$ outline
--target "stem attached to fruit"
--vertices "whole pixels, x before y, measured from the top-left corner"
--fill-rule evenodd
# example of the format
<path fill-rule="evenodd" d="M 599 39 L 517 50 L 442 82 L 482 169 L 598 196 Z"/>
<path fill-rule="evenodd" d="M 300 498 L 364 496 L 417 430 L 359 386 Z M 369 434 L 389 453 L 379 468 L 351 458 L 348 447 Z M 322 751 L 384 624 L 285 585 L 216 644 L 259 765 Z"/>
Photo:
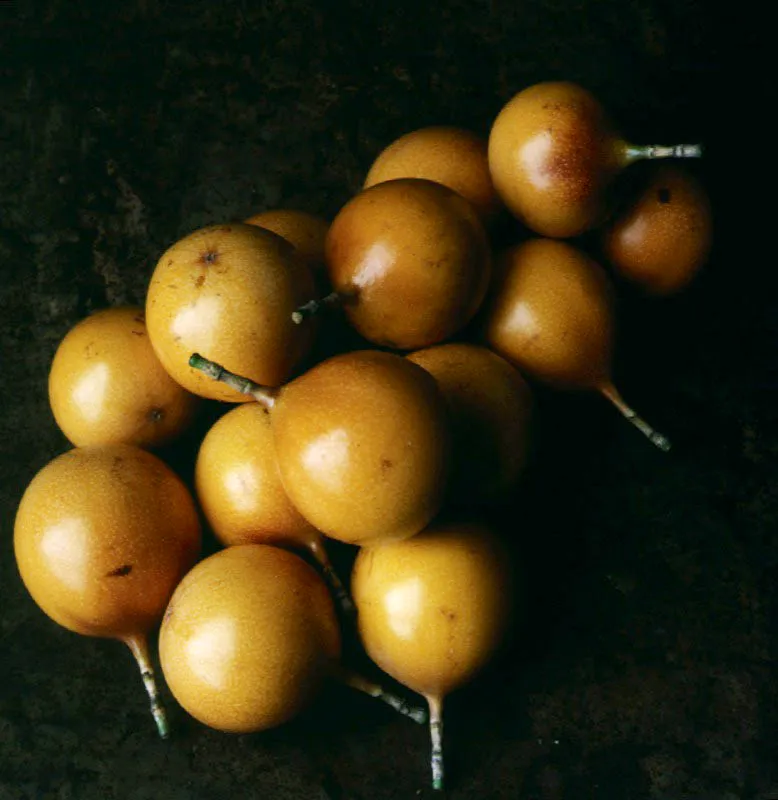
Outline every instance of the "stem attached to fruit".
<path fill-rule="evenodd" d="M 667 146 L 659 145 L 636 145 L 628 144 L 625 150 L 626 158 L 629 163 L 643 159 L 678 158 L 700 158 L 703 154 L 703 147 L 699 144 L 683 144 Z"/>
<path fill-rule="evenodd" d="M 318 538 L 312 541 L 309 545 L 309 550 L 320 566 L 325 579 L 335 597 L 336 601 L 344 613 L 350 618 L 356 617 L 356 609 L 353 602 L 346 589 L 333 567 L 322 543 Z"/>
<path fill-rule="evenodd" d="M 430 712 L 431 759 L 432 782 L 433 790 L 442 791 L 444 787 L 443 733 L 443 698 L 439 696 L 427 696 Z"/>
<path fill-rule="evenodd" d="M 169 736 L 169 728 L 166 715 L 162 704 L 149 654 L 147 641 L 145 635 L 136 635 L 124 640 L 134 656 L 140 670 L 142 679 L 150 700 L 151 711 L 161 738 L 166 740 Z"/>
<path fill-rule="evenodd" d="M 671 449 L 671 442 L 663 435 L 656 431 L 629 406 L 625 402 L 616 388 L 610 383 L 606 383 L 599 387 L 600 393 L 612 403 L 620 412 L 629 421 L 639 430 L 656 446 L 660 449 L 666 452 Z"/>
<path fill-rule="evenodd" d="M 400 713 L 408 717 L 419 724 L 424 724 L 427 719 L 427 713 L 422 707 L 414 706 L 395 694 L 386 690 L 381 686 L 340 665 L 336 670 L 335 677 L 347 686 L 364 693 L 385 703 Z"/>
<path fill-rule="evenodd" d="M 192 368 L 200 370 L 206 375 L 214 380 L 222 382 L 239 392 L 251 396 L 266 409 L 271 409 L 275 402 L 277 391 L 273 388 L 260 385 L 247 378 L 232 373 L 219 364 L 203 357 L 197 353 L 190 355 L 189 364 Z"/>
<path fill-rule="evenodd" d="M 301 324 L 305 319 L 318 313 L 321 309 L 339 305 L 343 302 L 344 296 L 337 291 L 333 291 L 328 295 L 322 298 L 312 300 L 301 306 L 292 313 L 292 321 L 296 324 Z"/>

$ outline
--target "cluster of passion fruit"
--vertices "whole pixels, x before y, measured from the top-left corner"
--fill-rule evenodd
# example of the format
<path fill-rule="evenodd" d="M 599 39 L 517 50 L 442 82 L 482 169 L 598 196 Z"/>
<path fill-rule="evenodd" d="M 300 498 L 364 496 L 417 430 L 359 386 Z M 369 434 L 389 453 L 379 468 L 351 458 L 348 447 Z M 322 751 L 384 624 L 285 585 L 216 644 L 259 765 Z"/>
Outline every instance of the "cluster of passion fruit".
<path fill-rule="evenodd" d="M 367 653 L 385 672 L 426 699 L 430 712 L 433 785 L 443 786 L 442 698 L 470 679 L 493 657 L 511 625 L 515 581 L 503 540 L 471 511 L 509 498 L 525 469 L 533 414 L 530 381 L 601 392 L 659 446 L 670 446 L 624 403 L 610 379 L 614 295 L 606 271 L 567 238 L 598 229 L 602 255 L 618 272 L 658 294 L 681 290 L 707 258 L 712 233 L 707 195 L 692 175 L 674 166 L 648 171 L 638 194 L 613 206 L 620 172 L 638 158 L 699 156 L 698 146 L 636 147 L 618 137 L 596 99 L 576 84 L 548 82 L 521 91 L 498 114 L 487 140 L 450 126 L 422 129 L 398 139 L 377 157 L 361 190 L 328 222 L 307 213 L 283 210 L 196 230 L 163 252 L 150 281 L 145 307 L 100 310 L 68 331 L 55 354 L 48 384 L 55 421 L 75 447 L 41 468 L 22 497 L 15 523 L 15 550 L 21 577 L 35 601 L 54 621 L 81 634 L 114 637 L 128 643 L 140 666 L 160 732 L 168 735 L 147 647 L 148 634 L 160 623 L 159 658 L 170 691 L 187 711 L 205 724 L 224 731 L 256 731 L 283 723 L 304 708 L 326 679 L 337 679 L 382 699 L 420 722 L 426 714 L 341 664 L 341 623 L 355 626 Z M 148 452 L 183 433 L 203 399 L 233 404 L 208 431 L 199 445 L 192 490 L 157 456 Z M 338 307 L 365 344 L 309 364 L 313 339 L 326 336 Z M 359 546 L 348 593 L 335 574 L 323 545 L 327 538 Z M 493 256 L 493 231 L 508 210 L 526 226 L 530 236 Z M 200 561 L 200 512 L 224 548 Z M 455 511 L 466 495 L 470 514 Z"/>

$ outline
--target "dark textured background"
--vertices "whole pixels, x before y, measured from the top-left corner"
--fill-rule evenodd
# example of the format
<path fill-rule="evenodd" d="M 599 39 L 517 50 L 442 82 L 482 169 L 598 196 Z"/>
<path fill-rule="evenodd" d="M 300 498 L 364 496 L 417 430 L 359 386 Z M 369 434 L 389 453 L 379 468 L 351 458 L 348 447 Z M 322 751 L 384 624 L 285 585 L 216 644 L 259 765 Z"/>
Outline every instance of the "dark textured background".
<path fill-rule="evenodd" d="M 67 446 L 47 410 L 46 377 L 55 346 L 71 325 L 96 307 L 141 300 L 161 250 L 194 227 L 284 204 L 332 215 L 357 187 L 377 151 L 402 132 L 433 123 L 463 124 L 485 133 L 504 100 L 537 79 L 566 78 L 583 82 L 602 98 L 629 137 L 639 141 L 705 141 L 709 150 L 700 169 L 716 208 L 716 249 L 705 276 L 680 299 L 651 303 L 623 289 L 617 381 L 629 398 L 677 445 L 669 456 L 657 452 L 597 398 L 541 394 L 544 437 L 528 485 L 505 520 L 530 566 L 528 623 L 511 650 L 479 681 L 449 698 L 447 732 L 451 798 L 470 798 L 716 798 L 778 798 L 776 730 L 777 425 L 775 356 L 778 328 L 765 290 L 767 230 L 755 218 L 759 200 L 744 180 L 767 169 L 753 145 L 770 139 L 763 120 L 772 100 L 768 54 L 741 4 L 729 11 L 726 36 L 719 40 L 708 3 L 653 0 L 463 0 L 436 8 L 401 0 L 384 9 L 354 0 L 327 4 L 310 0 L 215 2 L 21 0 L 0 3 L 0 779 L 0 799 L 131 800 L 234 798 L 374 799 L 426 796 L 428 743 L 424 730 L 345 690 L 333 687 L 310 713 L 279 731 L 235 738 L 204 729 L 169 703 L 176 734 L 167 744 L 156 739 L 136 669 L 121 644 L 76 637 L 47 620 L 23 591 L 12 558 L 12 529 L 16 504 L 33 473 Z M 185 472 L 193 441 L 170 456 Z"/>

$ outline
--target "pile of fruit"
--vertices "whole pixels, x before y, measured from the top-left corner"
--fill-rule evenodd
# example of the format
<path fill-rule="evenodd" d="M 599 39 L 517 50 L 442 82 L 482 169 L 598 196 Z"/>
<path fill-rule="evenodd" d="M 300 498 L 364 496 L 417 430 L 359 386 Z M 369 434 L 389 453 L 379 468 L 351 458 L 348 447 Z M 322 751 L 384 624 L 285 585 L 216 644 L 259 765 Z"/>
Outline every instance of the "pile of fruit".
<path fill-rule="evenodd" d="M 507 103 L 493 123 L 488 142 L 463 129 L 436 127 L 415 131 L 394 142 L 377 157 L 362 188 L 329 223 L 305 212 L 278 210 L 194 231 L 162 253 L 149 284 L 145 308 L 105 308 L 78 323 L 61 341 L 50 371 L 49 396 L 55 420 L 74 447 L 39 470 L 22 497 L 15 522 L 15 554 L 22 579 L 35 601 L 54 621 L 80 634 L 124 640 L 138 662 L 161 736 L 169 734 L 148 650 L 149 634 L 159 626 L 159 658 L 165 681 L 181 706 L 204 725 L 235 733 L 277 727 L 304 709 L 328 679 L 342 681 L 422 722 L 427 713 L 350 669 L 341 659 L 341 634 L 356 630 L 366 652 L 381 669 L 428 701 L 434 787 L 443 786 L 442 711 L 444 697 L 471 679 L 493 657 L 513 623 L 514 569 L 502 536 L 472 512 L 511 498 L 527 465 L 533 413 L 531 382 L 600 392 L 662 450 L 670 446 L 623 401 L 611 379 L 615 294 L 601 261 L 650 292 L 666 295 L 684 288 L 707 258 L 712 234 L 707 194 L 690 172 L 674 165 L 646 168 L 626 193 L 622 175 L 632 161 L 701 155 L 698 146 L 636 146 L 623 141 L 592 94 L 569 82 L 547 82 L 526 88 Z M 200 442 L 191 488 L 153 450 L 183 434 L 206 401 L 230 404 Z M 345 318 L 364 345 L 315 361 L 313 343 Z M 348 591 L 337 577 L 326 552 L 327 539 L 359 547 Z M 493 231 L 511 214 L 524 225 L 521 241 L 495 253 Z M 200 561 L 202 518 L 224 548 Z M 564 240 L 595 230 L 599 256 Z"/>

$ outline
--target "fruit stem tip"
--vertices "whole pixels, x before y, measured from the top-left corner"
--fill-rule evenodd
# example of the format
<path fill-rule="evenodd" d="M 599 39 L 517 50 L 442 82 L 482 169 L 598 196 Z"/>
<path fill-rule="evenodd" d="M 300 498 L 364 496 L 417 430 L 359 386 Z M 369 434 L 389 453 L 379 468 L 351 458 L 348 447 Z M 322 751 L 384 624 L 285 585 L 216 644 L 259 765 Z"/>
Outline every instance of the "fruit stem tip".
<path fill-rule="evenodd" d="M 291 316 L 292 321 L 299 326 L 306 318 L 316 315 L 324 308 L 332 307 L 340 304 L 351 295 L 334 291 L 324 297 L 317 299 L 313 299 L 302 305 L 293 312 Z"/>
<path fill-rule="evenodd" d="M 651 426 L 641 417 L 626 403 L 617 389 L 612 384 L 608 383 L 600 387 L 599 390 L 604 397 L 611 402 L 618 411 L 653 444 L 658 448 L 664 452 L 668 452 L 671 448 L 671 442 L 667 437 L 657 431 Z"/>
<path fill-rule="evenodd" d="M 164 740 L 169 738 L 170 732 L 168 721 L 161 699 L 155 677 L 154 670 L 149 657 L 148 646 L 145 638 L 137 637 L 131 637 L 125 641 L 134 657 L 140 671 L 142 680 L 148 696 L 152 715 L 156 725 L 159 736 Z"/>
<path fill-rule="evenodd" d="M 443 727 L 442 710 L 442 698 L 431 696 L 427 698 L 430 711 L 431 762 L 432 782 L 433 791 L 443 791 L 444 785 Z"/>
<path fill-rule="evenodd" d="M 387 690 L 382 686 L 367 679 L 357 673 L 340 665 L 337 669 L 335 675 L 342 683 L 356 690 L 366 694 L 385 703 L 396 711 L 420 724 L 425 724 L 427 720 L 427 714 L 425 709 L 412 705 L 399 696 Z"/>
<path fill-rule="evenodd" d="M 277 390 L 256 383 L 248 378 L 232 373 L 221 365 L 202 356 L 198 353 L 191 353 L 188 363 L 191 367 L 200 371 L 213 380 L 224 383 L 240 393 L 253 396 L 260 404 L 269 410 L 274 404 Z"/>

